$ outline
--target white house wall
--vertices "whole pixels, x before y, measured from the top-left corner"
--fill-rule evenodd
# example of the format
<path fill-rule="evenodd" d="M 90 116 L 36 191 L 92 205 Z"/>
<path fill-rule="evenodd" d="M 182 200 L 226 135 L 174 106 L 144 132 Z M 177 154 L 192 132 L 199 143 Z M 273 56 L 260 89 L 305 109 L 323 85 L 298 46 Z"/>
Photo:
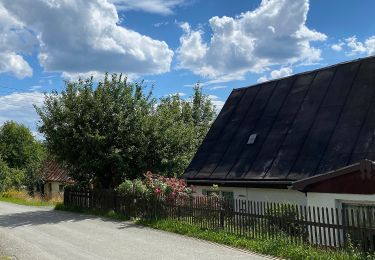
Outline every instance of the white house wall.
<path fill-rule="evenodd" d="M 341 224 L 342 218 L 341 211 L 338 211 L 338 215 L 336 215 L 335 211 L 331 212 L 330 208 L 336 208 L 341 209 L 343 203 L 358 204 L 375 204 L 375 195 L 346 194 L 324 193 L 312 193 L 314 192 L 305 193 L 288 189 L 275 189 L 253 188 L 229 187 L 219 187 L 219 191 L 224 191 L 233 192 L 234 196 L 234 199 L 239 199 L 255 201 L 270 202 L 290 203 L 304 206 L 319 207 L 319 209 L 311 209 L 311 215 L 306 216 L 311 222 L 317 220 L 323 216 L 321 213 L 318 218 L 318 210 L 322 211 L 322 208 L 328 208 L 329 213 L 325 215 L 326 219 L 328 215 L 329 222 L 335 224 Z M 321 235 L 325 233 L 331 237 L 335 236 L 342 244 L 345 236 L 342 230 L 335 234 L 333 233 L 333 229 L 326 229 L 317 227 L 309 229 L 310 237 L 312 243 L 322 244 L 334 246 L 334 241 L 322 241 L 316 237 L 316 234 Z M 211 190 L 211 186 L 196 186 L 197 195 L 203 195 L 202 190 Z M 326 214 L 326 209 L 323 210 Z M 315 218 L 313 213 L 313 212 L 315 212 Z"/>
<path fill-rule="evenodd" d="M 62 196 L 61 195 L 63 194 L 59 192 L 59 185 L 62 183 L 58 182 L 48 182 L 44 184 L 44 190 L 46 195 L 50 197 Z M 49 186 L 51 183 L 51 191 L 49 187 Z"/>
<path fill-rule="evenodd" d="M 322 208 L 337 208 L 340 210 L 336 213 L 328 210 L 328 218 L 331 223 L 337 224 L 342 223 L 342 216 L 341 211 L 343 203 L 347 203 L 359 205 L 364 204 L 375 204 L 375 195 L 349 194 L 323 193 L 308 192 L 307 195 L 307 205 L 313 207 L 317 207 L 316 212 L 315 218 L 317 219 L 318 214 L 318 210 L 322 211 Z M 326 229 L 320 228 L 320 233 L 326 232 L 328 238 L 329 232 L 332 238 L 334 234 L 332 229 L 328 230 Z M 345 235 L 341 229 L 338 234 L 337 233 L 338 237 L 343 243 Z M 312 240 L 317 244 L 317 239 L 313 233 L 312 236 Z M 327 241 L 325 244 L 330 245 Z"/>
<path fill-rule="evenodd" d="M 319 193 L 309 192 L 311 193 L 307 193 L 307 205 L 311 206 L 324 207 L 333 208 L 338 207 L 336 208 L 341 208 L 342 203 L 368 204 L 375 204 L 375 195 L 348 194 L 325 193 Z"/>
<path fill-rule="evenodd" d="M 255 201 L 270 202 L 291 203 L 301 205 L 306 205 L 307 200 L 305 193 L 293 190 L 287 189 L 277 189 L 255 188 L 233 187 L 219 187 L 219 191 L 226 191 L 234 193 L 234 199 L 241 199 Z M 212 186 L 196 186 L 196 191 L 198 195 L 203 195 L 202 190 L 210 190 Z"/>
<path fill-rule="evenodd" d="M 287 189 L 252 188 L 236 187 L 219 187 L 219 191 L 229 191 L 234 193 L 234 199 L 243 199 L 255 201 L 290 203 L 301 205 L 314 206 L 316 207 L 341 208 L 342 203 L 352 203 L 375 204 L 375 195 L 347 194 L 325 193 L 321 193 L 311 192 L 305 193 L 293 190 Z M 203 190 L 210 190 L 212 186 L 196 186 L 196 193 L 201 196 Z"/>

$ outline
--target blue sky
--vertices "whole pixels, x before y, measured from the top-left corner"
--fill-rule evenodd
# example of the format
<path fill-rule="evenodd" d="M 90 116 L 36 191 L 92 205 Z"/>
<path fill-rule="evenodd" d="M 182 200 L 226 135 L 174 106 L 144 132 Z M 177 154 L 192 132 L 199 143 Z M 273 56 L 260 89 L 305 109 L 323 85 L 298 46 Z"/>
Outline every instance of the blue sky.
<path fill-rule="evenodd" d="M 373 15 L 375 1 L 369 0 L 310 0 L 246 0 L 107 0 L 63 0 L 59 1 L 45 0 L 0 0 L 0 124 L 7 120 L 15 120 L 25 124 L 36 133 L 37 116 L 31 104 L 42 105 L 44 92 L 63 89 L 64 81 L 92 75 L 99 80 L 105 71 L 126 73 L 131 80 L 145 80 L 145 84 L 154 86 L 154 92 L 157 97 L 179 92 L 184 98 L 188 98 L 195 83 L 200 82 L 219 110 L 233 88 L 242 87 L 308 70 L 375 54 L 375 19 Z"/>

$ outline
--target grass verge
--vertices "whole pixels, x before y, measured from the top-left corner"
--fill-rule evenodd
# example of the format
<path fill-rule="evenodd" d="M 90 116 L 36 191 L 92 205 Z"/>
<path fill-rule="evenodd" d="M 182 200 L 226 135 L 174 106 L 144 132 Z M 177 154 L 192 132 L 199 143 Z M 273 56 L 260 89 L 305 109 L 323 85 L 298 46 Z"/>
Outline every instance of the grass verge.
<path fill-rule="evenodd" d="M 10 260 L 15 259 L 10 256 L 0 256 L 0 260 Z"/>
<path fill-rule="evenodd" d="M 125 221 L 130 219 L 126 217 L 125 216 L 115 212 L 112 210 L 107 211 L 105 212 L 97 210 L 87 209 L 85 209 L 78 207 L 67 206 L 62 203 L 57 203 L 54 209 L 57 210 L 73 212 L 84 214 L 99 216 L 108 218 L 116 220 Z"/>
<path fill-rule="evenodd" d="M 34 206 L 53 206 L 57 203 L 47 201 L 43 201 L 30 199 L 16 198 L 12 197 L 8 197 L 0 196 L 0 201 L 2 201 L 17 204 L 21 205 Z"/>
<path fill-rule="evenodd" d="M 151 221 L 137 220 L 135 223 L 157 229 L 180 234 L 196 238 L 218 243 L 237 248 L 272 256 L 295 260 L 308 259 L 325 259 L 329 260 L 336 259 L 344 260 L 367 259 L 375 259 L 375 255 L 369 255 L 359 252 L 353 248 L 347 251 L 341 251 L 318 248 L 306 245 L 295 245 L 290 243 L 285 239 L 249 239 L 239 236 L 226 233 L 222 231 L 215 231 L 205 230 L 195 225 L 180 222 L 172 220 L 163 220 Z"/>
<path fill-rule="evenodd" d="M 4 192 L 0 193 L 0 201 L 2 201 L 17 204 L 31 206 L 53 206 L 62 201 L 62 198 L 58 198 L 58 197 L 50 199 L 47 200 L 47 199 L 39 194 L 34 194 L 34 196 L 30 196 L 26 190 L 11 190 Z"/>

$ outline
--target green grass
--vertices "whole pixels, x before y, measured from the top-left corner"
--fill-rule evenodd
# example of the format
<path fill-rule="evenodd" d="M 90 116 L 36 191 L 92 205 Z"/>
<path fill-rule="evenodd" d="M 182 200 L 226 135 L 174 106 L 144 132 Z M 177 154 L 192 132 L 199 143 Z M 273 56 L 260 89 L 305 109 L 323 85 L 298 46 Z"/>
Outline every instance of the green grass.
<path fill-rule="evenodd" d="M 11 260 L 12 258 L 13 257 L 7 256 L 0 256 L 0 260 Z"/>
<path fill-rule="evenodd" d="M 62 203 L 57 203 L 54 209 L 56 210 L 67 211 L 85 214 L 99 216 L 108 218 L 116 220 L 125 221 L 130 219 L 126 217 L 125 216 L 115 212 L 112 210 L 110 210 L 106 212 L 98 211 L 100 210 L 84 209 L 79 207 L 75 207 L 67 206 Z"/>
<path fill-rule="evenodd" d="M 0 196 L 0 201 L 12 203 L 21 205 L 34 206 L 53 206 L 57 203 L 52 202 L 36 200 L 31 200 L 19 198 L 9 197 Z"/>
<path fill-rule="evenodd" d="M 3 252 L 2 248 L 0 248 L 0 260 L 10 260 L 13 258 L 9 256 Z"/>
<path fill-rule="evenodd" d="M 277 257 L 294 260 L 307 259 L 338 259 L 342 260 L 369 259 L 375 259 L 375 255 L 365 255 L 353 249 L 346 251 L 341 251 L 318 248 L 306 245 L 295 245 L 282 238 L 269 240 L 270 239 L 249 239 L 239 236 L 226 233 L 222 231 L 211 231 L 202 229 L 195 225 L 180 222 L 172 220 L 167 220 L 149 221 L 139 220 L 135 223 L 157 229 L 189 236 L 195 238 L 202 239 L 234 247 Z"/>

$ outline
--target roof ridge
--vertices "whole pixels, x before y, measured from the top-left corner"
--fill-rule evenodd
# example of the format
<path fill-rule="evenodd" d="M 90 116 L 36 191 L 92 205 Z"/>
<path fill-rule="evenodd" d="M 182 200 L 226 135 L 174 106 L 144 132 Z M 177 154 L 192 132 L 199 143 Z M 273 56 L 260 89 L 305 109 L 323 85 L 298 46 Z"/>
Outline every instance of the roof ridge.
<path fill-rule="evenodd" d="M 337 67 L 343 65 L 351 63 L 362 62 L 362 61 L 375 58 L 375 55 L 371 55 L 371 56 L 364 57 L 338 63 L 327 66 L 314 69 L 301 72 L 289 75 L 284 77 L 273 79 L 263 82 L 250 85 L 245 87 L 233 88 L 233 90 L 239 90 L 248 88 L 253 87 L 261 87 L 266 83 L 268 83 L 285 79 L 292 77 L 298 76 L 311 73 L 317 72 L 328 69 Z"/>

